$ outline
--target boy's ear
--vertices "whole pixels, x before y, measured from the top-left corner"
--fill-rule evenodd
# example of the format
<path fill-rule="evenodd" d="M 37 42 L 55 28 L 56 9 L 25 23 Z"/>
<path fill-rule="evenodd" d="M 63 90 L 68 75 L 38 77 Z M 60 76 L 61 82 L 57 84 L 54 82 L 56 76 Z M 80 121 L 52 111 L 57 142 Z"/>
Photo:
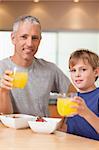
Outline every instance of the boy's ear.
<path fill-rule="evenodd" d="M 95 70 L 95 76 L 98 77 L 99 77 L 99 68 L 98 66 Z"/>

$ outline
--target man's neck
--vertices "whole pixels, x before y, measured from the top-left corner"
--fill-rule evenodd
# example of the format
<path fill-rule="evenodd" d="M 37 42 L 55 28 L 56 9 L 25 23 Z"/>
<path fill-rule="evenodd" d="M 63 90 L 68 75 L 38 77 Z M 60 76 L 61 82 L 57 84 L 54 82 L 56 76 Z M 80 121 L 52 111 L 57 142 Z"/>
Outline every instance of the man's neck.
<path fill-rule="evenodd" d="M 12 57 L 11 55 L 11 60 L 16 64 L 23 67 L 29 67 L 31 65 L 33 60 L 29 61 L 31 60 L 21 59 L 20 59 L 13 55 Z"/>

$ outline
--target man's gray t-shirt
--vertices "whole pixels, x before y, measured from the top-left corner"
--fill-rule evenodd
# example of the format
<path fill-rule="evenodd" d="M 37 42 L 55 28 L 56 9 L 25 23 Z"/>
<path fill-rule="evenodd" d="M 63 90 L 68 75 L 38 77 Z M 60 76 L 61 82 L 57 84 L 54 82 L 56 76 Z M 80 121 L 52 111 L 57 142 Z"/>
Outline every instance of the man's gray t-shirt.
<path fill-rule="evenodd" d="M 21 67 L 17 65 L 11 61 L 10 57 L 0 61 L 0 74 L 1 74 L 6 70 L 11 69 L 9 70 L 13 70 L 14 67 L 16 67 L 20 70 L 24 70 L 24 69 L 28 70 L 29 78 L 28 77 L 28 82 L 25 88 L 23 89 L 19 89 L 15 88 L 10 91 L 13 105 L 14 113 L 21 113 L 34 115 L 43 116 L 47 116 L 49 115 L 48 110 L 48 105 L 50 96 L 50 92 L 64 93 L 64 92 L 66 93 L 68 89 L 68 87 L 70 83 L 69 79 L 65 76 L 61 70 L 54 64 L 41 59 L 34 58 L 32 64 L 32 65 L 27 68 Z"/>

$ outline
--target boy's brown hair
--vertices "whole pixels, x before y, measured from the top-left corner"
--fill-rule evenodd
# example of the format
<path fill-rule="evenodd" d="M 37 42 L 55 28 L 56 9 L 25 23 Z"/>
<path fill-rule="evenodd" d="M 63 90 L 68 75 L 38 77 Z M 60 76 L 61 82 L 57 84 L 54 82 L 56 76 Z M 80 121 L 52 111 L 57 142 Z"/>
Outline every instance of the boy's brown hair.
<path fill-rule="evenodd" d="M 70 55 L 69 62 L 69 69 L 75 65 L 78 61 L 80 59 L 82 59 L 85 63 L 86 61 L 92 66 L 93 70 L 94 70 L 99 67 L 99 56 L 95 53 L 87 49 L 80 49 L 75 51 Z M 98 77 L 97 75 L 96 79 L 96 81 Z"/>

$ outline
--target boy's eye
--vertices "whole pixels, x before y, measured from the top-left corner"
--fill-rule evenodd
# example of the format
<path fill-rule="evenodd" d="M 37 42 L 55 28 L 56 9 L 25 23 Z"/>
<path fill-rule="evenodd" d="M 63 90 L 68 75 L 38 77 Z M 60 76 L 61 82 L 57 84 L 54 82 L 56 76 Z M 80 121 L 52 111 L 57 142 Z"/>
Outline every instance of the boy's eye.
<path fill-rule="evenodd" d="M 71 69 L 70 72 L 76 72 L 76 70 L 75 69 Z"/>
<path fill-rule="evenodd" d="M 82 71 L 86 71 L 88 69 L 83 68 Z"/>

